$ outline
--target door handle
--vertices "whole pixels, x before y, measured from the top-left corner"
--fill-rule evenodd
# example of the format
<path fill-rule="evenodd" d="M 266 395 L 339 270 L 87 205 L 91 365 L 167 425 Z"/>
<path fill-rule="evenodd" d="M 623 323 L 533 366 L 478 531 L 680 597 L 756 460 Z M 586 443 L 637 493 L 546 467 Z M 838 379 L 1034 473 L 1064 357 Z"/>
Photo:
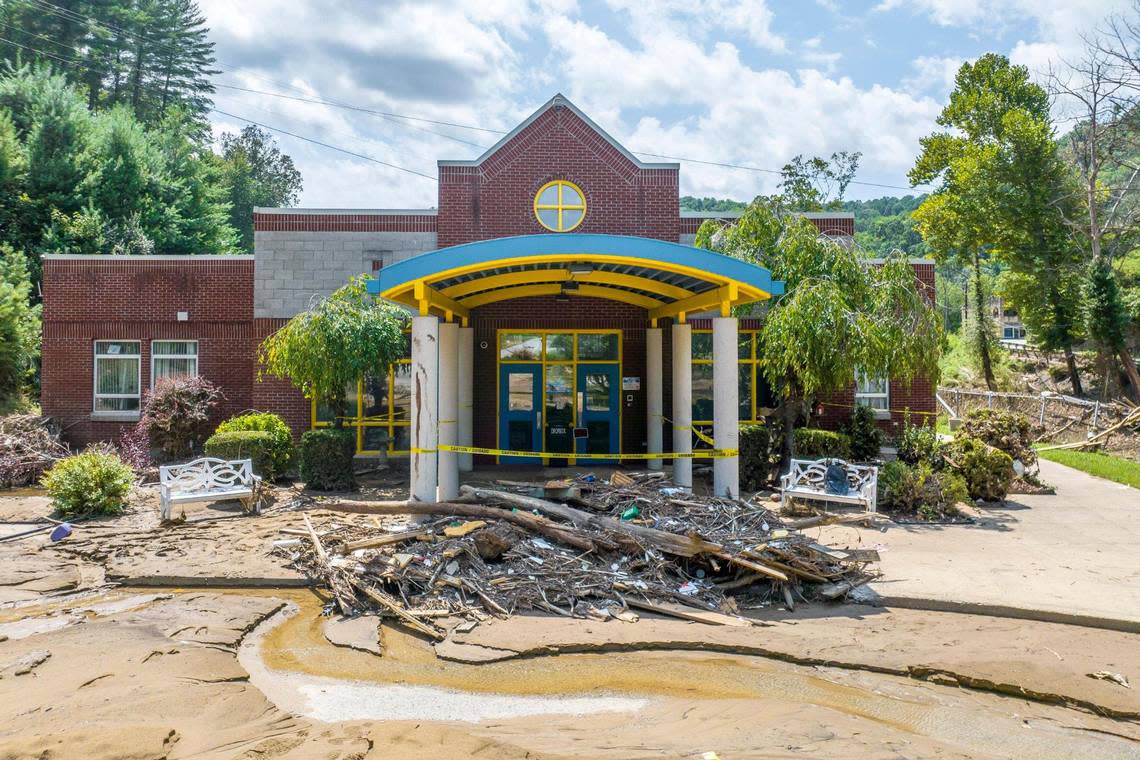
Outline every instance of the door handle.
<path fill-rule="evenodd" d="M 541 428 L 541 423 L 542 415 L 541 411 L 536 411 L 536 427 Z"/>

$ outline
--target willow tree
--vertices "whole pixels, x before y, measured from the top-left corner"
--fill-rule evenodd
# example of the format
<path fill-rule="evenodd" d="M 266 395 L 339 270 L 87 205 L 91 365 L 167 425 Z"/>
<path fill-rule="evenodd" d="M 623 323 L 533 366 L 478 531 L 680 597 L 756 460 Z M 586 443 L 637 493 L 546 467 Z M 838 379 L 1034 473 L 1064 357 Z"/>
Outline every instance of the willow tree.
<path fill-rule="evenodd" d="M 366 291 L 366 277 L 360 276 L 292 318 L 277 332 L 265 339 L 258 351 L 262 368 L 259 377 L 266 374 L 287 380 L 302 391 L 306 398 L 329 405 L 335 412 L 335 427 L 341 427 L 346 413 L 345 389 L 370 373 L 385 372 L 389 366 L 406 356 L 406 341 L 404 330 L 408 314 L 399 308 L 376 299 Z"/>
<path fill-rule="evenodd" d="M 782 467 L 786 468 L 794 453 L 794 425 L 805 404 L 820 396 L 850 388 L 858 371 L 908 382 L 921 375 L 937 382 L 939 357 L 943 336 L 941 321 L 928 292 L 920 285 L 909 262 L 901 254 L 888 257 L 883 264 L 872 264 L 855 249 L 821 234 L 809 220 L 783 212 L 764 198 L 753 202 L 734 226 L 722 228 L 715 221 L 706 222 L 698 232 L 697 245 L 765 267 L 785 285 L 785 292 L 768 302 L 758 345 L 757 364 L 768 383 L 779 392 L 783 427 Z"/>

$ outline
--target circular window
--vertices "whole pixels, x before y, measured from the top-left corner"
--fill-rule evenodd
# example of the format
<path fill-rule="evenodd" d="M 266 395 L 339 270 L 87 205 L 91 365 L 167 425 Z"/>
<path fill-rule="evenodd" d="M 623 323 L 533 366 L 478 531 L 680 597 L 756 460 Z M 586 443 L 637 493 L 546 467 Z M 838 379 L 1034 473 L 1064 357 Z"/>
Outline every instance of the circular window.
<path fill-rule="evenodd" d="M 534 205 L 535 216 L 542 226 L 554 232 L 566 232 L 574 229 L 584 220 L 586 209 L 584 195 L 579 187 L 569 181 L 556 180 L 543 185 L 535 196 Z"/>

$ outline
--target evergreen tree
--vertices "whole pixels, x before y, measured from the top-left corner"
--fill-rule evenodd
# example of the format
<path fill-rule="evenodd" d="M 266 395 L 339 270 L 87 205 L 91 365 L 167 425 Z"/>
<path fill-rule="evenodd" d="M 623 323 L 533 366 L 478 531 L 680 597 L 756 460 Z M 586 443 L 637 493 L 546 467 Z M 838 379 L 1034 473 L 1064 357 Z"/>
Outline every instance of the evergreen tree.
<path fill-rule="evenodd" d="M 33 371 L 39 348 L 40 329 L 39 324 L 40 306 L 31 304 L 32 283 L 29 276 L 25 256 L 5 244 L 0 244 L 0 408 L 9 408 L 18 397 Z"/>

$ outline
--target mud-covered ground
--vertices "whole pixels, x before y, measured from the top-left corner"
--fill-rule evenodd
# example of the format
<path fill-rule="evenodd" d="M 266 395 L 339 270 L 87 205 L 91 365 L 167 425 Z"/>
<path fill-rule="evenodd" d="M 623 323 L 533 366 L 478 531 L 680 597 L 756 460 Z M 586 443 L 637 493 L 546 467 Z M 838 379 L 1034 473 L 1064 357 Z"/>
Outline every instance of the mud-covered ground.
<path fill-rule="evenodd" d="M 374 758 L 568 758 L 749 757 L 1140 757 L 1140 701 L 1137 691 L 1087 674 L 1104 670 L 1140 682 L 1140 638 L 1119 632 L 971 615 L 843 606 L 769 612 L 752 627 L 718 627 L 644 617 L 637 623 L 593 622 L 526 616 L 486 623 L 434 645 L 386 624 L 357 623 L 342 628 L 322 615 L 324 601 L 268 552 L 282 529 L 303 526 L 286 489 L 265 516 L 250 519 L 218 509 L 192 511 L 186 524 L 161 527 L 146 497 L 127 516 L 79 524 L 73 537 L 54 545 L 42 535 L 0 544 L 0 758 Z M 50 508 L 41 497 L 0 495 L 0 521 L 30 520 Z"/>

